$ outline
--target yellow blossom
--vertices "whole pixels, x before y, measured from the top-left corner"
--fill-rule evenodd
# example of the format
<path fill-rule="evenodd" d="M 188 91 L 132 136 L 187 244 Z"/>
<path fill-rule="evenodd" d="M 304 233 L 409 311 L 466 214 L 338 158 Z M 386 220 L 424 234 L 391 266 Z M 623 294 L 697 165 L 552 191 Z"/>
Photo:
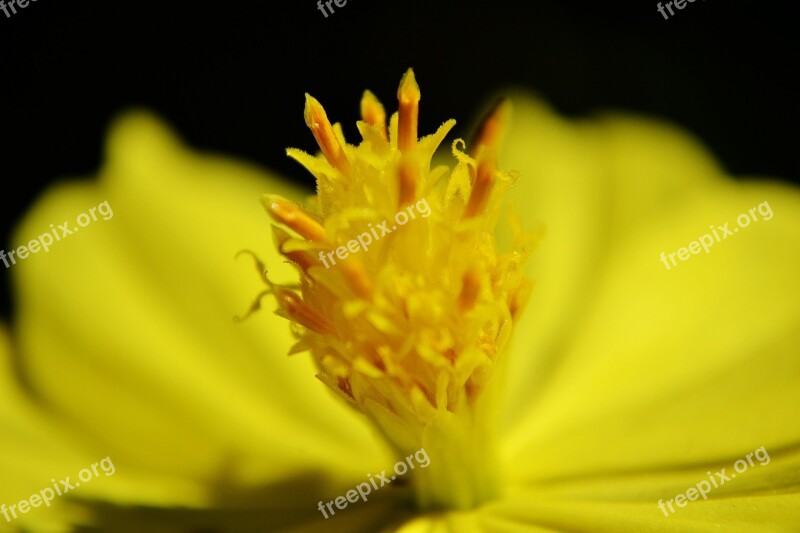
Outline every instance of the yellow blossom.
<path fill-rule="evenodd" d="M 107 200 L 115 217 L 13 267 L 17 307 L 9 334 L 0 335 L 2 503 L 11 504 L 102 457 L 113 457 L 116 474 L 81 487 L 48 509 L 33 509 L 0 530 L 62 531 L 79 528 L 107 531 L 454 531 L 792 531 L 800 521 L 800 356 L 800 284 L 795 265 L 800 257 L 800 194 L 791 186 L 766 180 L 732 180 L 695 139 L 664 123 L 618 114 L 567 122 L 529 94 L 511 93 L 512 121 L 500 106 L 473 143 L 450 141 L 443 145 L 446 168 L 430 163 L 451 122 L 430 137 L 418 137 L 419 91 L 410 72 L 399 88 L 399 113 L 390 119 L 371 93 L 362 98 L 361 144 L 351 146 L 313 98 L 306 100 L 306 119 L 323 155 L 289 151 L 320 183 L 315 201 L 305 203 L 302 191 L 245 163 L 188 150 L 156 118 L 132 112 L 113 127 L 99 181 L 65 183 L 47 191 L 16 229 L 13 244 L 26 242 L 48 227 Z M 334 499 L 417 446 L 430 448 L 430 466 L 325 519 L 316 504 Z M 671 271 L 658 258 L 766 200 L 775 214 Z M 666 517 L 657 506 L 761 447 L 772 457 Z M 431 215 L 417 218 L 326 268 L 319 258 L 425 199 Z M 280 317 L 262 311 L 236 324 L 243 303 L 265 289 L 277 298 Z M 262 280 L 236 255 L 249 249 L 269 268 Z M 260 197 L 279 226 L 268 235 Z M 540 237 L 535 246 L 521 227 Z"/>
<path fill-rule="evenodd" d="M 398 95 L 399 108 L 386 126 L 384 108 L 369 91 L 362 98 L 361 143 L 356 147 L 345 142 L 340 124 L 332 125 L 319 102 L 307 94 L 305 118 L 322 152 L 316 158 L 294 148 L 287 151 L 316 177 L 318 194 L 313 199 L 313 214 L 279 197 L 268 195 L 263 202 L 275 220 L 294 234 L 275 228 L 280 252 L 298 268 L 299 290 L 281 288 L 264 278 L 278 302 L 281 314 L 291 320 L 299 342 L 291 353 L 310 350 L 321 371 L 317 376 L 342 398 L 369 417 L 401 457 L 424 447 L 434 464 L 430 471 L 417 472 L 418 503 L 423 507 L 473 507 L 494 495 L 494 480 L 486 467 L 494 468 L 486 424 L 482 396 L 493 377 L 531 284 L 524 278 L 525 238 L 518 234 L 515 248 L 500 253 L 495 244 L 494 229 L 503 195 L 513 184 L 513 177 L 497 169 L 496 154 L 502 125 L 508 118 L 508 104 L 500 105 L 489 119 L 468 156 L 459 138 L 452 143 L 453 168 L 430 165 L 435 151 L 456 121 L 446 121 L 435 134 L 417 140 L 420 90 L 410 69 L 401 80 Z"/>

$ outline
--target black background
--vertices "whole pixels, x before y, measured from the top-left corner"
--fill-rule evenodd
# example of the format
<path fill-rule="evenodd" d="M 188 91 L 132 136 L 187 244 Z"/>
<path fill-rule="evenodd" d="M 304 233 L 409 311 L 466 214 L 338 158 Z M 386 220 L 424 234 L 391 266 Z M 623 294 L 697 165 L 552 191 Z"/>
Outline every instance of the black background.
<path fill-rule="evenodd" d="M 772 175 L 797 182 L 798 84 L 790 74 L 798 69 L 794 6 L 788 2 L 696 0 L 667 21 L 656 11 L 656 1 L 618 2 L 516 1 L 352 0 L 325 19 L 313 0 L 286 0 L 279 2 L 154 2 L 37 0 L 8 19 L 0 11 L 0 174 L 3 183 L 0 246 L 8 248 L 11 227 L 47 185 L 64 177 L 93 175 L 99 167 L 104 135 L 111 119 L 124 109 L 139 106 L 158 112 L 194 147 L 230 154 L 256 163 L 311 186 L 310 177 L 283 153 L 287 145 L 314 150 L 313 140 L 302 120 L 303 96 L 306 90 L 321 100 L 333 121 L 341 121 L 349 137 L 354 137 L 360 94 L 368 87 L 393 111 L 398 80 L 407 67 L 414 67 L 423 93 L 420 131 L 427 133 L 451 116 L 460 122 L 454 134 L 461 135 L 496 89 L 514 84 L 531 87 L 567 116 L 579 116 L 611 108 L 641 112 L 679 123 L 703 139 L 731 173 Z M 9 315 L 8 271 L 0 273 L 0 314 Z"/>

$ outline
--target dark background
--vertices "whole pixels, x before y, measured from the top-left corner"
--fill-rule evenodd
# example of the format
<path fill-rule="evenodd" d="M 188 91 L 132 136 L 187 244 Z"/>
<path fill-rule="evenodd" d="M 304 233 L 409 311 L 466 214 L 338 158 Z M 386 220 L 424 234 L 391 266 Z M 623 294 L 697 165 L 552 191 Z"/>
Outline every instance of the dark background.
<path fill-rule="evenodd" d="M 99 167 L 105 131 L 112 118 L 127 107 L 142 106 L 161 114 L 191 145 L 244 158 L 311 186 L 310 177 L 283 153 L 286 145 L 314 150 L 313 140 L 302 120 L 303 96 L 307 90 L 322 101 L 333 121 L 341 121 L 350 137 L 354 137 L 360 94 L 370 87 L 392 112 L 399 76 L 412 65 L 423 92 L 420 132 L 430 132 L 447 118 L 458 118 L 460 136 L 495 90 L 514 83 L 535 89 L 563 114 L 577 116 L 609 108 L 624 109 L 661 117 L 684 126 L 704 140 L 732 174 L 758 173 L 798 181 L 798 84 L 789 73 L 797 70 L 798 52 L 793 2 L 695 0 L 667 21 L 657 12 L 655 0 L 575 2 L 548 0 L 455 1 L 437 0 L 352 0 L 325 19 L 313 0 L 286 0 L 279 2 L 154 2 L 37 0 L 8 19 L 0 11 L 0 174 L 3 183 L 0 222 L 0 247 L 8 249 L 10 228 L 48 184 L 63 177 L 93 175 Z M 0 316 L 9 314 L 9 269 L 0 273 Z"/>

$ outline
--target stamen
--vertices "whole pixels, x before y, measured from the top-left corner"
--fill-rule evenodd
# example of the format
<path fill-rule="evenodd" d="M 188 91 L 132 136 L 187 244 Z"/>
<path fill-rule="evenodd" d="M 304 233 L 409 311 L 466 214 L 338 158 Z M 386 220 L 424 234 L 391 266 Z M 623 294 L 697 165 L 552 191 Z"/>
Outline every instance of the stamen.
<path fill-rule="evenodd" d="M 318 264 L 314 257 L 308 252 L 304 250 L 286 250 L 286 243 L 292 238 L 289 234 L 277 226 L 273 226 L 273 233 L 279 253 L 290 261 L 298 266 L 303 272 L 307 274 L 310 267 Z"/>
<path fill-rule="evenodd" d="M 335 134 L 332 126 L 328 119 L 323 107 L 317 100 L 307 93 L 304 114 L 305 121 L 307 125 L 311 130 L 314 137 L 328 162 L 343 173 L 347 174 L 350 168 L 350 164 L 344 150 Z"/>
<path fill-rule="evenodd" d="M 492 108 L 483 121 L 473 144 L 470 152 L 473 157 L 477 157 L 482 147 L 489 150 L 497 150 L 506 128 L 510 121 L 511 109 L 511 101 L 505 98 L 497 102 Z"/>
<path fill-rule="evenodd" d="M 388 140 L 386 128 L 386 113 L 383 106 L 377 98 L 370 90 L 365 91 L 361 101 L 361 112 L 362 120 L 368 124 L 378 129 L 381 136 L 384 140 Z"/>
<path fill-rule="evenodd" d="M 263 195 L 262 202 L 271 216 L 278 222 L 287 226 L 305 238 L 313 241 L 322 243 L 327 242 L 327 236 L 324 227 L 315 220 L 299 206 L 277 195 Z"/>
<path fill-rule="evenodd" d="M 279 288 L 275 293 L 276 298 L 280 307 L 290 319 L 320 334 L 335 335 L 335 331 L 331 322 L 326 318 L 307 305 L 302 300 L 298 295 L 293 292 Z"/>
<path fill-rule="evenodd" d="M 479 215 L 485 210 L 491 191 L 494 179 L 493 175 L 495 170 L 494 155 L 490 154 L 484 153 L 484 157 L 479 162 L 469 200 L 465 210 L 464 217 L 469 218 Z"/>
<path fill-rule="evenodd" d="M 403 159 L 400 164 L 399 169 L 399 195 L 398 207 L 401 207 L 412 202 L 416 199 L 416 190 L 419 179 L 419 169 L 415 161 L 407 159 Z"/>
<path fill-rule="evenodd" d="M 474 307 L 480 291 L 480 279 L 477 272 L 470 270 L 463 277 L 463 282 L 458 301 L 458 306 L 461 311 L 466 311 Z"/>
<path fill-rule="evenodd" d="M 403 76 L 400 83 L 398 91 L 399 108 L 398 111 L 399 118 L 398 123 L 398 149 L 404 152 L 412 150 L 416 146 L 418 134 L 418 126 L 419 104 L 421 97 L 421 93 L 414 76 L 413 70 L 409 69 Z"/>
<path fill-rule="evenodd" d="M 360 298 L 367 299 L 371 298 L 373 289 L 373 285 L 368 272 L 363 262 L 356 258 L 351 257 L 342 263 L 343 271 L 350 285 L 354 291 Z"/>
<path fill-rule="evenodd" d="M 279 249 L 280 253 L 290 261 L 298 266 L 303 272 L 307 274 L 309 268 L 319 264 L 309 252 L 299 250 L 286 252 L 282 249 Z"/>
<path fill-rule="evenodd" d="M 511 250 L 499 251 L 493 238 L 502 194 L 515 182 L 515 176 L 500 171 L 496 161 L 511 106 L 505 101 L 495 106 L 482 123 L 469 149 L 461 138 L 452 143 L 453 165 L 433 165 L 432 158 L 455 122 L 447 120 L 434 134 L 420 139 L 419 106 L 422 97 L 413 70 L 407 70 L 397 87 L 398 111 L 386 109 L 370 90 L 360 98 L 359 143 L 346 142 L 340 123 L 331 124 L 320 102 L 306 94 L 305 120 L 320 147 L 313 155 L 297 150 L 287 151 L 317 178 L 317 194 L 307 207 L 279 196 L 265 196 L 263 202 L 269 212 L 280 261 L 290 260 L 296 267 L 296 285 L 270 283 L 262 262 L 256 265 L 267 287 L 258 298 L 271 294 L 278 300 L 277 313 L 292 322 L 291 334 L 299 341 L 289 353 L 310 352 L 322 383 L 372 421 L 394 450 L 406 454 L 430 446 L 432 462 L 442 466 L 419 473 L 417 500 L 423 510 L 473 508 L 494 497 L 493 454 L 485 413 L 489 410 L 479 400 L 499 367 L 500 357 L 528 297 L 524 266 L 533 239 L 511 220 Z M 350 252 L 333 260 L 334 250 Z"/>
<path fill-rule="evenodd" d="M 337 379 L 338 381 L 338 386 L 340 390 L 352 400 L 353 398 L 352 388 L 351 387 L 349 378 L 339 376 Z"/>
<path fill-rule="evenodd" d="M 528 300 L 532 289 L 532 285 L 528 280 L 524 280 L 518 288 L 512 292 L 509 298 L 508 305 L 512 319 L 516 319 L 524 307 Z"/>

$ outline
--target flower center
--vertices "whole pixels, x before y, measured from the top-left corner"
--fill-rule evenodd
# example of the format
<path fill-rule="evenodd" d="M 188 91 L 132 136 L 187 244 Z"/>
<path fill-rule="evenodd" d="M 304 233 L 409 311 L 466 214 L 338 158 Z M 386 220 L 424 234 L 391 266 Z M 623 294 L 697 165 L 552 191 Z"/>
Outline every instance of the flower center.
<path fill-rule="evenodd" d="M 320 370 L 317 377 L 346 402 L 365 414 L 403 457 L 424 447 L 432 459 L 429 469 L 420 471 L 416 484 L 419 503 L 425 507 L 470 508 L 494 495 L 488 404 L 483 398 L 530 289 L 523 269 L 532 241 L 516 228 L 513 249 L 500 253 L 493 238 L 502 196 L 513 184 L 514 178 L 496 168 L 497 145 L 509 111 L 508 103 L 498 106 L 484 124 L 470 153 L 460 138 L 452 143 L 453 168 L 431 165 L 434 153 L 456 121 L 448 120 L 432 135 L 417 139 L 420 93 L 412 70 L 403 75 L 398 91 L 399 109 L 387 122 L 383 105 L 367 90 L 361 101 L 362 120 L 356 124 L 363 140 L 357 146 L 346 143 L 340 124 L 331 124 L 320 102 L 306 94 L 305 120 L 322 152 L 316 157 L 294 148 L 286 151 L 316 177 L 318 192 L 308 210 L 277 196 L 265 196 L 264 204 L 275 222 L 274 233 L 279 252 L 297 267 L 300 283 L 293 288 L 279 286 L 263 278 L 278 301 L 279 314 L 292 321 L 298 342 L 291 352 L 310 351 Z"/>

